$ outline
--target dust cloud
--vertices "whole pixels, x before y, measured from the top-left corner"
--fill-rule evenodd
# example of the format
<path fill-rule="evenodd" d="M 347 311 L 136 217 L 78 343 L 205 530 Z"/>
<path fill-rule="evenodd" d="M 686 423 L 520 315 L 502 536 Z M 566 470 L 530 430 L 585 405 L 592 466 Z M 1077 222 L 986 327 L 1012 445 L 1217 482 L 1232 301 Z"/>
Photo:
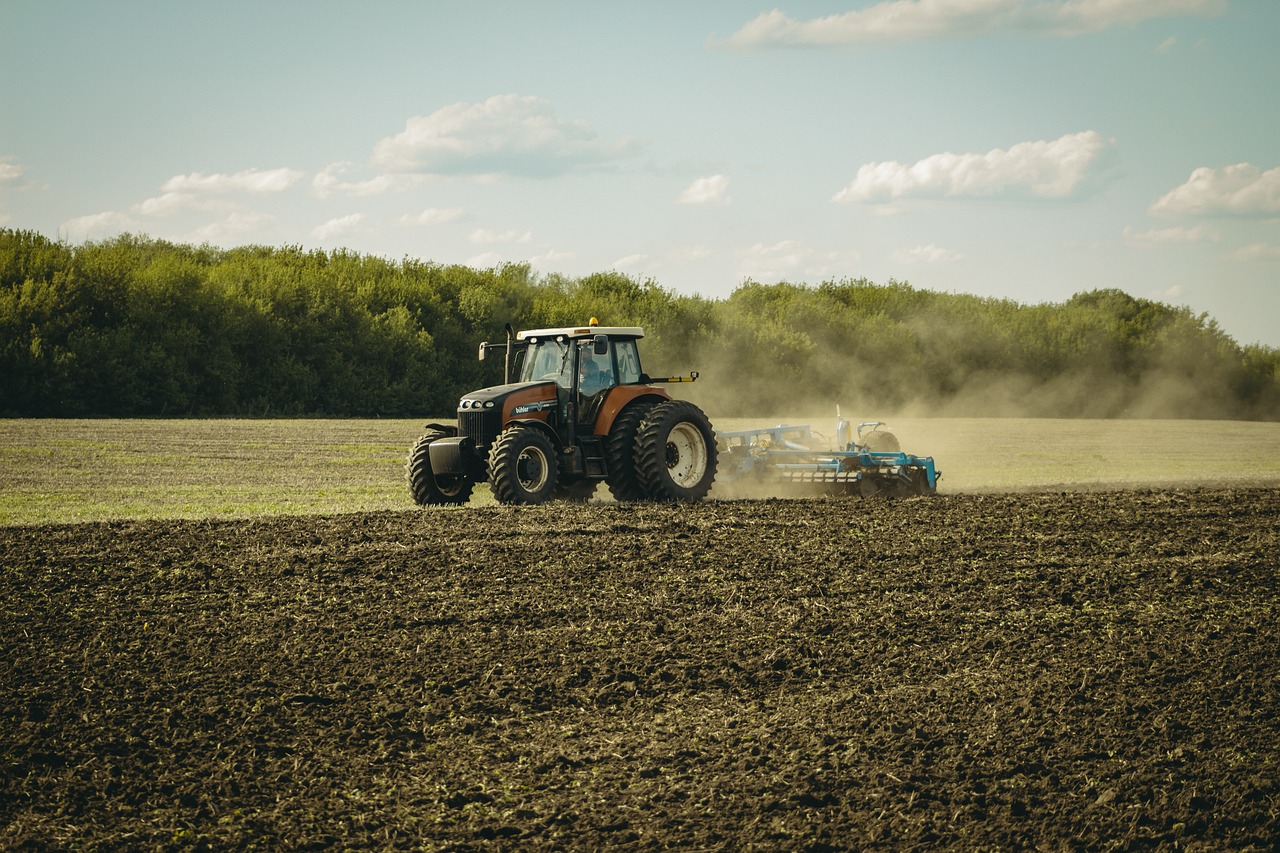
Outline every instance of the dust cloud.
<path fill-rule="evenodd" d="M 967 343 L 963 359 L 947 360 L 945 340 L 918 358 L 878 360 L 849 353 L 837 347 L 816 348 L 791 363 L 766 361 L 754 355 L 705 346 L 694 351 L 685 364 L 674 365 L 672 373 L 700 372 L 697 383 L 666 386 L 671 393 L 697 403 L 710 415 L 726 418 L 833 418 L 837 404 L 848 420 L 884 420 L 894 417 L 953 417 L 1151 419 L 1274 419 L 1280 401 L 1264 396 L 1250 400 L 1247 375 L 1227 361 L 1202 358 L 1196 351 L 1162 350 L 1138 366 L 1118 367 L 1111 353 L 1050 367 L 1031 365 L 996 368 L 982 366 L 1004 362 L 996 349 L 987 357 L 974 354 L 975 344 Z"/>

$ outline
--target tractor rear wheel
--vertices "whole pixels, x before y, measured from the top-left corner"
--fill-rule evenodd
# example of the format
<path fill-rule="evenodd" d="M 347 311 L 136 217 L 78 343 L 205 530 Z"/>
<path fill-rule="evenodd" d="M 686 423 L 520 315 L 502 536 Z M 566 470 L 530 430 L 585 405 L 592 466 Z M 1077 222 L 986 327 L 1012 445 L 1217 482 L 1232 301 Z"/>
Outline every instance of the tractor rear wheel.
<path fill-rule="evenodd" d="M 717 447 L 714 431 L 707 417 L 697 406 L 687 401 L 673 400 L 657 404 L 644 417 L 637 432 L 635 449 L 636 467 L 646 494 L 650 499 L 661 502 L 696 501 L 706 496 L 714 481 L 717 463 Z"/>
<path fill-rule="evenodd" d="M 901 452 L 900 443 L 893 433 L 882 430 L 874 430 L 867 434 L 863 445 L 866 450 L 873 452 Z"/>
<path fill-rule="evenodd" d="M 440 438 L 453 437 L 450 432 L 432 429 L 425 432 L 416 442 L 409 455 L 405 466 L 406 478 L 410 494 L 415 503 L 421 506 L 436 505 L 463 504 L 470 500 L 474 483 L 464 475 L 450 475 L 438 476 L 432 471 L 429 452 L 429 445 Z"/>
<path fill-rule="evenodd" d="M 489 457 L 490 478 L 495 498 L 502 504 L 541 504 L 549 499 L 557 484 L 558 464 L 555 448 L 550 438 L 538 428 L 516 424 L 503 431 L 491 447 Z"/>
<path fill-rule="evenodd" d="M 639 501 L 647 497 L 637 469 L 636 456 L 636 436 L 643 418 L 655 405 L 653 401 L 643 400 L 634 402 L 623 410 L 615 419 L 605 443 L 608 472 L 607 482 L 614 499 L 621 502 Z"/>

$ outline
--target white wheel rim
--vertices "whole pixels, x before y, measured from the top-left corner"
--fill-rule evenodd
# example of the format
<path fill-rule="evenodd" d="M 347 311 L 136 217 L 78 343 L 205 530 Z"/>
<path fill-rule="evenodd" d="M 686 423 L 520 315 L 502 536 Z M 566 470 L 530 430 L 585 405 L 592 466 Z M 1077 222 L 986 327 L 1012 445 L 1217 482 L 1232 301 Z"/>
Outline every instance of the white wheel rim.
<path fill-rule="evenodd" d="M 694 424 L 683 422 L 674 427 L 669 434 L 666 445 L 668 473 L 675 484 L 682 488 L 691 488 L 701 480 L 707 467 L 707 449 L 705 438 Z"/>

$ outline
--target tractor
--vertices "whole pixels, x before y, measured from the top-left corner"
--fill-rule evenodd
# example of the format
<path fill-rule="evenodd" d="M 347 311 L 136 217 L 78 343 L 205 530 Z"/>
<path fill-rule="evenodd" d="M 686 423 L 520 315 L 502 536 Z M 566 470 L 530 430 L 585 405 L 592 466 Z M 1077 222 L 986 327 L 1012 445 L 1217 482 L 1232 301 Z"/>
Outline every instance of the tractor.
<path fill-rule="evenodd" d="M 481 362 L 498 351 L 505 351 L 504 384 L 464 394 L 457 407 L 457 426 L 429 423 L 411 450 L 405 468 L 412 500 L 423 506 L 467 503 L 476 484 L 488 481 L 498 502 L 511 505 L 540 504 L 553 499 L 588 501 L 602 480 L 618 501 L 692 502 L 705 498 L 714 481 L 717 463 L 716 435 L 707 416 L 693 403 L 672 398 L 661 384 L 695 381 L 699 376 L 654 378 L 642 372 L 638 343 L 645 333 L 638 327 L 603 327 L 593 317 L 588 325 L 514 332 L 507 324 L 505 342 L 478 346 Z"/>

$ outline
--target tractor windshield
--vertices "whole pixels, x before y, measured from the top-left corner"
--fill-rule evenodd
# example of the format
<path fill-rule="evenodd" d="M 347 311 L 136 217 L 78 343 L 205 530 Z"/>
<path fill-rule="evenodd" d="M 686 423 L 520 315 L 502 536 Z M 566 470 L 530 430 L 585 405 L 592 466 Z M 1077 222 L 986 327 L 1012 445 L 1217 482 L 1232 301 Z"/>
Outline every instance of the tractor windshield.
<path fill-rule="evenodd" d="M 536 341 L 530 344 L 525 355 L 520 381 L 546 381 L 553 380 L 567 388 L 571 382 L 572 363 L 567 357 L 570 351 L 568 342 L 563 340 L 546 339 Z"/>

